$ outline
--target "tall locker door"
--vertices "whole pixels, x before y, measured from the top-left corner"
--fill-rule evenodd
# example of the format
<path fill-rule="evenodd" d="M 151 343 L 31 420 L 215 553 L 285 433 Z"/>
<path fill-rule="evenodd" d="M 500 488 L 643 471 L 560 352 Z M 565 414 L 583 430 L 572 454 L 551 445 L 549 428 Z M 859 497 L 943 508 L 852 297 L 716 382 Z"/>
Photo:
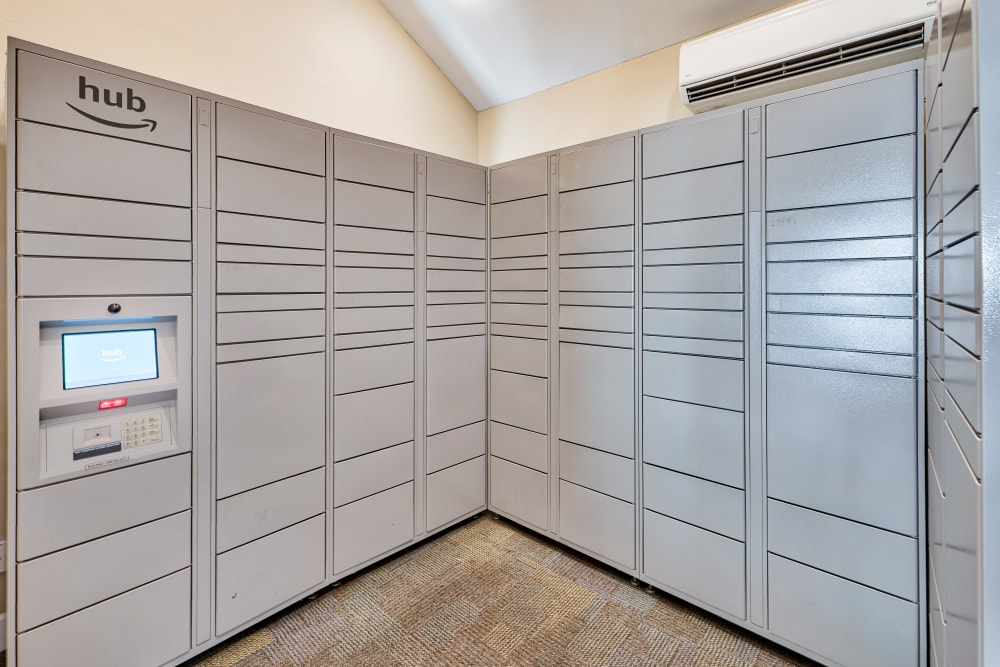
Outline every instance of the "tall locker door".
<path fill-rule="evenodd" d="M 542 531 L 549 528 L 549 417 L 548 238 L 548 158 L 542 157 L 522 160 L 490 171 L 490 328 L 489 391 L 489 506 L 494 511 Z"/>
<path fill-rule="evenodd" d="M 595 145 L 565 151 L 559 155 L 558 196 L 558 309 L 557 383 L 558 492 L 558 533 L 563 540 L 627 570 L 636 570 L 635 300 L 635 171 L 636 137 L 632 135 Z"/>
<path fill-rule="evenodd" d="M 924 291 L 916 279 L 919 242 L 917 233 L 918 101 L 916 72 L 907 71 L 767 105 L 765 109 L 766 451 L 769 628 L 774 634 L 839 664 L 915 665 L 921 658 L 923 586 L 918 583 L 924 530 L 918 505 L 924 498 L 920 431 L 924 423 L 919 396 L 923 339 L 916 318 Z"/>
<path fill-rule="evenodd" d="M 414 468 L 415 403 L 421 400 L 415 389 L 415 154 L 342 136 L 334 136 L 334 447 L 334 575 L 353 570 L 410 541 L 414 534 Z"/>
<path fill-rule="evenodd" d="M 326 132 L 319 128 L 219 103 L 216 107 L 216 252 L 217 274 L 216 356 L 217 416 L 216 635 L 224 635 L 321 583 L 326 575 L 325 498 L 327 390 L 326 335 L 328 313 L 326 308 L 327 168 Z"/>
<path fill-rule="evenodd" d="M 642 180 L 642 344 L 643 574 L 654 582 L 737 619 L 746 619 L 745 453 L 744 430 L 745 197 L 744 114 L 738 111 L 708 118 L 691 119 L 643 134 Z"/>
<path fill-rule="evenodd" d="M 127 664 L 153 667 L 179 659 L 192 648 L 192 504 L 192 283 L 194 247 L 192 231 L 192 98 L 189 92 L 107 72 L 13 47 L 9 54 L 12 78 L 6 116 L 17 142 L 11 142 L 10 207 L 6 260 L 17 275 L 6 287 L 16 336 L 6 343 L 18 356 L 10 419 L 17 417 L 17 436 L 5 444 L 15 465 L 7 493 L 10 505 L 6 583 L 12 604 L 7 606 L 7 665 Z M 89 353 L 108 364 L 79 361 L 83 381 L 70 386 L 69 335 L 103 341 Z M 136 344 L 136 336 L 152 333 L 152 350 Z M 127 397 L 98 413 L 98 404 L 111 397 Z M 154 118 L 153 127 L 139 117 Z"/>
<path fill-rule="evenodd" d="M 483 509 L 486 504 L 486 399 L 487 377 L 486 300 L 486 173 L 483 168 L 428 157 L 426 165 L 426 367 L 425 457 L 426 467 L 426 530 L 431 531 Z"/>

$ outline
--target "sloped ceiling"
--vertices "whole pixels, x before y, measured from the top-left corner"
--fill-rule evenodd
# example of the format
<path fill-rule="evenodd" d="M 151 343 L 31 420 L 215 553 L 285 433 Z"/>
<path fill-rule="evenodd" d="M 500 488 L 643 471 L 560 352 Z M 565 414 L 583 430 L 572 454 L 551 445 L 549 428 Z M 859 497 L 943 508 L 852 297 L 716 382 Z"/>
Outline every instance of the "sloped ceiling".
<path fill-rule="evenodd" d="M 787 4 L 789 0 L 380 0 L 478 111 L 544 90 Z"/>

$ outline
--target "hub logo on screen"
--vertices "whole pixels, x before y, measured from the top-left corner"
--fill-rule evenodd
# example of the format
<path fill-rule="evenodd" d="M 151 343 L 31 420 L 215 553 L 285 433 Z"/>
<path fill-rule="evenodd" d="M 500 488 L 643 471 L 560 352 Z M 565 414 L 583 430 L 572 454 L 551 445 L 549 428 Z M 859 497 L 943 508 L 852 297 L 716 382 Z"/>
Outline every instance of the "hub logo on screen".
<path fill-rule="evenodd" d="M 146 109 L 146 103 L 143 98 L 135 94 L 132 88 L 127 88 L 125 92 L 111 90 L 107 88 L 100 89 L 95 84 L 88 84 L 85 76 L 80 75 L 78 82 L 78 97 L 77 104 L 81 106 L 86 102 L 91 111 L 97 111 L 91 105 L 100 105 L 130 111 L 141 115 Z M 156 129 L 157 121 L 149 118 L 142 118 L 140 123 L 126 123 L 110 120 L 84 110 L 67 101 L 67 106 L 88 119 L 112 127 L 122 129 L 143 129 L 148 128 L 151 133 Z"/>
<path fill-rule="evenodd" d="M 111 350 L 105 349 L 101 349 L 101 360 L 105 362 L 116 362 L 124 360 L 126 356 L 124 352 L 119 348 L 117 347 Z"/>

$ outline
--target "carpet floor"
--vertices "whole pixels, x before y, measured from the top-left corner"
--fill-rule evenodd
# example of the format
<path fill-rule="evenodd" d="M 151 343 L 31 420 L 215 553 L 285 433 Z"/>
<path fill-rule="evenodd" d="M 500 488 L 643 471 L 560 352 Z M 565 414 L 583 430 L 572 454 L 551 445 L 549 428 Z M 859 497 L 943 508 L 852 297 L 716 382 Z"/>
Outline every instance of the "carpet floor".
<path fill-rule="evenodd" d="M 631 585 L 630 578 L 493 517 L 483 516 L 386 562 L 280 614 L 189 663 L 190 667 L 334 666 L 480 666 L 759 667 L 809 666 L 810 662 L 674 598 Z"/>

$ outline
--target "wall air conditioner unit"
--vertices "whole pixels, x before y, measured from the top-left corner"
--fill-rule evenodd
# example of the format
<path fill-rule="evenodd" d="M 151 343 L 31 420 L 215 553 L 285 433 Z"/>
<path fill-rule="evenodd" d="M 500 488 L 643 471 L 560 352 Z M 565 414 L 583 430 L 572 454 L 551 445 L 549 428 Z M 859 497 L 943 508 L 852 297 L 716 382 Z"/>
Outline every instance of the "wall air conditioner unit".
<path fill-rule="evenodd" d="M 680 89 L 682 101 L 696 112 L 705 111 L 920 57 L 930 36 L 939 0 L 808 0 L 683 44 L 680 51 Z"/>

